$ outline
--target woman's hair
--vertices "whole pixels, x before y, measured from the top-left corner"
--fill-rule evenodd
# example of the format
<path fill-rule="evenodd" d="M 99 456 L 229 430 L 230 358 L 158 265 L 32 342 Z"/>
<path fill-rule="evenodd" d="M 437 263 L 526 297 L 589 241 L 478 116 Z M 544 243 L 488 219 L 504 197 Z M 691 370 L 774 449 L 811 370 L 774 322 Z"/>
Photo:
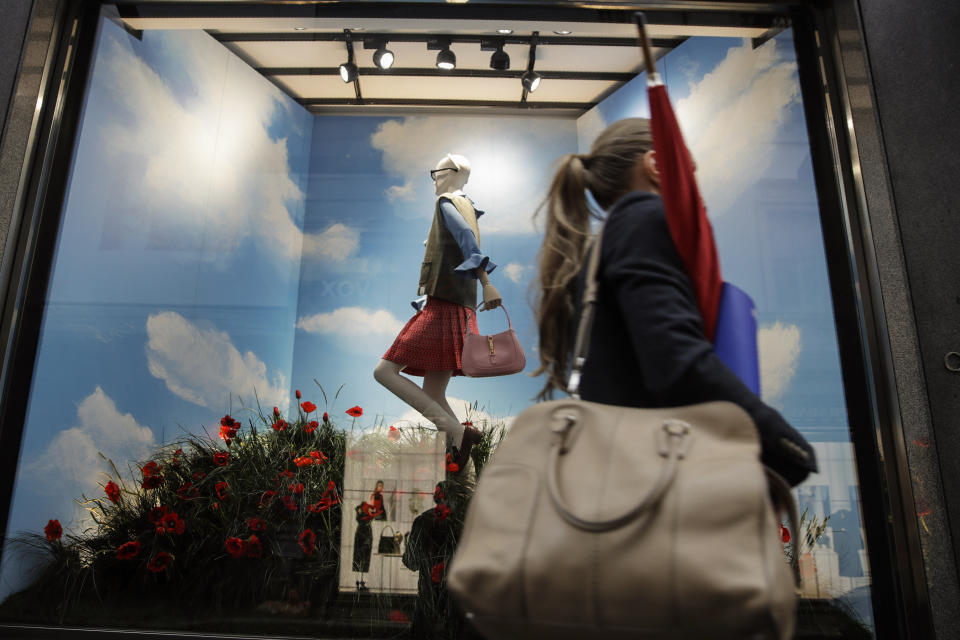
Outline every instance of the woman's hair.
<path fill-rule="evenodd" d="M 547 373 L 548 379 L 537 397 L 541 399 L 551 398 L 555 389 L 563 389 L 566 385 L 573 330 L 577 319 L 573 318 L 576 278 L 584 263 L 590 231 L 590 218 L 594 217 L 587 203 L 587 188 L 605 211 L 630 190 L 634 168 L 644 153 L 653 149 L 649 119 L 629 118 L 612 123 L 596 139 L 588 155 L 569 154 L 561 158 L 546 199 L 540 208 L 546 207 L 546 225 L 544 239 L 539 255 L 539 275 L 535 309 L 539 332 L 539 350 L 540 366 L 532 375 Z"/>

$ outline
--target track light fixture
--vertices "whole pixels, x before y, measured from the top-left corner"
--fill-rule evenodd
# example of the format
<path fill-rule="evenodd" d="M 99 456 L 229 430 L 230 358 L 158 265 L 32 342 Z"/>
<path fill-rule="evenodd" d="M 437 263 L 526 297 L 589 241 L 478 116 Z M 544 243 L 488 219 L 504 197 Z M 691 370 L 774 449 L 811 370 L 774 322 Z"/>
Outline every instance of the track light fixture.
<path fill-rule="evenodd" d="M 490 61 L 490 68 L 501 71 L 508 70 L 510 66 L 510 59 L 508 54 L 503 50 L 503 43 L 501 43 L 491 56 Z"/>
<path fill-rule="evenodd" d="M 387 41 L 383 39 L 373 38 L 364 38 L 364 49 L 374 49 L 373 60 L 374 64 L 380 69 L 385 70 L 391 68 L 395 61 L 395 56 L 393 52 L 387 48 Z"/>
<path fill-rule="evenodd" d="M 383 46 L 374 53 L 373 60 L 376 66 L 384 70 L 388 69 L 393 65 L 395 58 L 394 53 Z"/>
<path fill-rule="evenodd" d="M 531 69 L 525 72 L 521 78 L 522 85 L 527 92 L 534 92 L 538 88 L 542 79 L 539 73 L 536 72 Z"/>
<path fill-rule="evenodd" d="M 456 66 L 456 56 L 449 47 L 441 50 L 438 54 L 436 60 L 436 64 L 437 68 L 445 70 L 453 70 Z"/>
<path fill-rule="evenodd" d="M 348 55 L 348 60 L 339 66 L 339 73 L 344 83 L 350 83 L 355 81 L 358 76 L 358 68 L 354 61 L 354 57 L 352 40 L 350 34 L 350 30 L 345 30 L 346 36 L 346 44 Z"/>
<path fill-rule="evenodd" d="M 342 63 L 339 67 L 340 76 L 345 83 L 350 83 L 356 80 L 358 73 L 358 68 L 356 64 L 349 60 L 348 62 Z"/>
<path fill-rule="evenodd" d="M 535 30 L 532 34 L 527 68 L 521 79 L 522 85 L 526 93 L 532 93 L 538 88 L 541 82 L 542 78 L 540 74 L 534 71 L 536 55 L 536 48 L 538 41 L 539 32 Z M 527 98 L 524 93 L 524 100 Z"/>

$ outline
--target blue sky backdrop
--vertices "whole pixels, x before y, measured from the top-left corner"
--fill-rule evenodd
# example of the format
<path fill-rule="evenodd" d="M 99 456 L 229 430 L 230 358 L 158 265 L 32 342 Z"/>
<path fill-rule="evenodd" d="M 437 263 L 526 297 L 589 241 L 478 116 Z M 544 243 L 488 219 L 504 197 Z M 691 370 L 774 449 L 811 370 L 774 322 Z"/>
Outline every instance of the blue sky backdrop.
<path fill-rule="evenodd" d="M 414 422 L 418 416 L 372 380 L 372 369 L 409 316 L 434 203 L 429 171 L 446 152 L 466 155 L 474 166 L 466 191 L 486 213 L 480 220 L 482 248 L 499 266 L 491 277 L 502 294 L 533 371 L 537 361 L 529 290 L 540 240 L 532 215 L 546 190 L 556 158 L 586 146 L 606 122 L 647 113 L 645 79 L 640 76 L 581 118 L 422 115 L 405 117 L 312 116 L 204 32 L 147 31 L 139 41 L 109 21 L 103 21 L 83 115 L 45 313 L 8 533 L 40 530 L 50 517 L 75 528 L 87 524 L 73 498 L 101 493 L 107 469 L 100 452 L 123 470 L 182 433 L 216 432 L 219 416 L 253 404 L 255 388 L 263 406 L 287 408 L 294 388 L 321 405 L 314 378 L 331 394 L 344 385 L 332 416 L 357 403 L 366 409 L 360 426 Z M 764 396 L 814 440 L 846 440 L 845 414 L 824 254 L 790 32 L 755 50 L 739 40 L 691 38 L 660 62 L 699 169 L 698 177 L 714 225 L 725 277 L 747 291 L 758 304 Z M 528 405 L 543 381 L 523 375 L 486 379 L 455 378 L 448 391 L 455 410 L 477 401 L 482 417 L 509 418 Z M 479 316 L 482 333 L 504 330 L 506 319 L 499 309 Z M 4 557 L 0 597 L 19 581 L 17 564 Z"/>

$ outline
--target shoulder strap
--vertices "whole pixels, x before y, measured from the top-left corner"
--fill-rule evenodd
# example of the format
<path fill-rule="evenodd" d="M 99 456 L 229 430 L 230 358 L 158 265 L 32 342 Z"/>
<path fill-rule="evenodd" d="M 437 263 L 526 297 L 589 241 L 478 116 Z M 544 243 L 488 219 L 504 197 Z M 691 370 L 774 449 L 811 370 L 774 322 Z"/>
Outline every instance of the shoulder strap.
<path fill-rule="evenodd" d="M 585 287 L 581 302 L 581 312 L 576 336 L 572 369 L 568 381 L 567 391 L 575 398 L 579 399 L 579 387 L 582 368 L 585 362 L 589 348 L 589 343 L 598 291 L 597 273 L 599 268 L 603 232 L 605 227 L 605 223 L 600 226 L 594 237 L 590 240 Z"/>

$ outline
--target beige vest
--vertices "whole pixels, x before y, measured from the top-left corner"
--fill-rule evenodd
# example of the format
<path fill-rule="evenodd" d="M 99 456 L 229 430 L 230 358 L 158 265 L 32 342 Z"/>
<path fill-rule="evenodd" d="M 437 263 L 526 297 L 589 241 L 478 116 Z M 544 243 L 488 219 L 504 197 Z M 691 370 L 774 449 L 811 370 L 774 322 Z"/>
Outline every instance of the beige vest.
<path fill-rule="evenodd" d="M 479 246 L 480 242 L 476 214 L 470 200 L 463 196 L 447 193 L 437 197 L 433 221 L 427 239 L 424 259 L 422 264 L 418 290 L 418 295 L 427 295 L 458 304 L 476 310 L 477 280 L 471 276 L 465 276 L 453 271 L 465 258 L 453 235 L 445 226 L 440 206 L 440 199 L 446 197 L 452 202 L 473 232 Z"/>

